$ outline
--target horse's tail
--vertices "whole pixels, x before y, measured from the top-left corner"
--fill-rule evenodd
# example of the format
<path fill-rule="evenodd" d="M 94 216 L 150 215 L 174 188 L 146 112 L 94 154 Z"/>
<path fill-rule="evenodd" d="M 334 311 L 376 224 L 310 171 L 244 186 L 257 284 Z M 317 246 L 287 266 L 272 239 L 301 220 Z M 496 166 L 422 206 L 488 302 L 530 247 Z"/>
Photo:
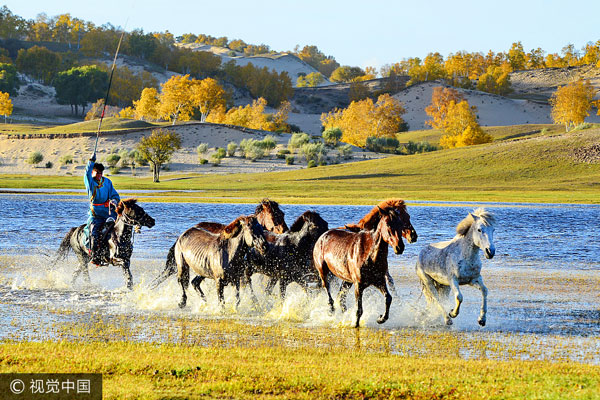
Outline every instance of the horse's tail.
<path fill-rule="evenodd" d="M 156 288 L 173 274 L 177 273 L 177 266 L 175 258 L 175 244 L 173 244 L 168 253 L 166 262 L 165 267 L 159 276 L 156 277 L 151 284 L 151 290 Z"/>
<path fill-rule="evenodd" d="M 71 244 L 71 238 L 77 227 L 72 227 L 63 239 L 60 245 L 56 255 L 56 261 L 58 261 L 64 259 L 68 254 L 72 247 Z"/>

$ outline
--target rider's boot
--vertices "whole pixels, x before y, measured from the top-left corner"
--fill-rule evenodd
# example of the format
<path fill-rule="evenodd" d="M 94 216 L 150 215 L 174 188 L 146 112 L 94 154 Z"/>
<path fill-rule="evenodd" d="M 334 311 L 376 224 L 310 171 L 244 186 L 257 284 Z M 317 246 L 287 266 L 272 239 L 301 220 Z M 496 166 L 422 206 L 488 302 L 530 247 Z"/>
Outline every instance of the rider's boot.
<path fill-rule="evenodd" d="M 102 255 L 100 249 L 100 239 L 93 236 L 90 237 L 91 251 L 91 263 L 97 265 L 97 266 L 102 265 Z"/>

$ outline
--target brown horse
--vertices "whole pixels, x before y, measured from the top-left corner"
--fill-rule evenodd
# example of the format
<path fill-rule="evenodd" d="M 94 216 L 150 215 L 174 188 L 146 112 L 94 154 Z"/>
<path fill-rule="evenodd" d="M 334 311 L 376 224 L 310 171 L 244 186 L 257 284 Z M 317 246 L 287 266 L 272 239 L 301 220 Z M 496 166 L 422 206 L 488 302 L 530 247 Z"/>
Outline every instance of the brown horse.
<path fill-rule="evenodd" d="M 116 210 L 118 215 L 112 231 L 107 233 L 110 237 L 108 241 L 109 253 L 106 262 L 122 268 L 124 277 L 129 290 L 133 287 L 132 275 L 130 271 L 130 261 L 133 249 L 133 228 L 139 229 L 142 225 L 150 228 L 155 225 L 155 220 L 144 211 L 142 207 L 138 205 L 136 199 L 121 200 Z M 72 279 L 72 285 L 81 273 L 88 284 L 90 281 L 88 265 L 91 258 L 87 249 L 87 239 L 84 233 L 85 224 L 78 227 L 71 228 L 63 240 L 59 248 L 57 255 L 57 260 L 65 258 L 71 248 L 77 256 L 79 261 L 79 266 L 74 272 Z"/>
<path fill-rule="evenodd" d="M 287 231 L 288 227 L 284 218 L 284 214 L 281 210 L 277 202 L 268 199 L 264 199 L 257 206 L 255 210 L 254 215 L 259 223 L 267 230 L 276 233 L 283 233 Z M 157 287 L 169 277 L 177 272 L 177 270 L 174 253 L 175 247 L 174 243 L 169 250 L 165 267 L 159 276 L 154 279 L 150 286 L 153 290 Z M 215 222 L 201 222 L 193 226 L 196 228 L 200 228 L 216 234 L 222 232 L 226 225 Z"/>
<path fill-rule="evenodd" d="M 417 233 L 410 221 L 410 216 L 407 212 L 404 200 L 398 199 L 389 199 L 381 202 L 377 205 L 356 224 L 347 224 L 343 227 L 353 232 L 358 232 L 363 229 L 372 230 L 378 225 L 380 213 L 379 214 L 379 209 L 395 209 L 402 222 L 402 236 L 406 239 L 408 243 L 415 243 L 418 237 Z M 387 283 L 394 294 L 396 294 L 395 283 L 388 270 L 386 277 Z"/>
<path fill-rule="evenodd" d="M 185 291 L 189 283 L 190 269 L 198 276 L 192 282 L 195 289 L 205 298 L 199 284 L 206 278 L 210 278 L 216 281 L 219 304 L 224 304 L 223 290 L 226 285 L 231 283 L 236 286 L 236 304 L 239 304 L 239 286 L 244 271 L 242 265 L 250 248 L 256 248 L 259 253 L 264 254 L 266 250 L 266 243 L 264 237 L 264 231 L 255 216 L 241 216 L 225 227 L 220 233 L 216 234 L 203 229 L 193 227 L 185 231 L 177 240 L 175 246 L 175 257 L 178 275 L 178 280 L 182 288 L 182 297 L 179 307 L 185 307 L 187 298 Z"/>
<path fill-rule="evenodd" d="M 323 285 L 327 291 L 331 312 L 334 312 L 334 304 L 330 291 L 328 279 L 328 271 L 344 281 L 340 292 L 341 300 L 345 300 L 345 293 L 354 283 L 357 306 L 356 321 L 355 327 L 359 327 L 361 317 L 363 312 L 362 303 L 363 291 L 372 284 L 384 294 L 386 301 L 386 313 L 378 318 L 377 323 L 384 323 L 389 317 L 389 310 L 392 299 L 386 284 L 386 276 L 388 269 L 388 244 L 393 247 L 396 254 L 402 254 L 404 247 L 401 233 L 403 228 L 403 224 L 395 208 L 378 208 L 377 215 L 372 214 L 371 219 L 378 219 L 375 229 L 369 230 L 364 229 L 358 232 L 341 229 L 329 230 L 318 239 L 313 252 L 313 263 L 319 274 Z M 345 301 L 341 301 L 341 307 L 345 312 Z"/>

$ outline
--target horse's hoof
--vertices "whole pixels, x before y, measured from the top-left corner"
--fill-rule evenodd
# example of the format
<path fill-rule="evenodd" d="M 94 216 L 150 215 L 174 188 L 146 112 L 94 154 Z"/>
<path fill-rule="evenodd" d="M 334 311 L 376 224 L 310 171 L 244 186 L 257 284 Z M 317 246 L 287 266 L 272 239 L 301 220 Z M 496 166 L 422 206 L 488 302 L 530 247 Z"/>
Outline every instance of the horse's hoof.
<path fill-rule="evenodd" d="M 360 328 L 360 323 L 358 320 L 355 325 L 355 328 Z"/>
<path fill-rule="evenodd" d="M 449 319 L 446 319 L 445 323 L 447 324 L 445 325 L 451 326 L 449 325 L 453 325 L 453 321 L 452 320 L 448 318 Z"/>
<path fill-rule="evenodd" d="M 178 305 L 180 309 L 182 309 L 186 307 L 186 302 L 180 302 Z"/>
<path fill-rule="evenodd" d="M 480 326 L 484 327 L 486 324 L 486 320 L 484 319 L 479 319 L 478 322 Z"/>
<path fill-rule="evenodd" d="M 386 322 L 388 319 L 388 317 L 386 317 L 383 315 L 382 315 L 377 319 L 377 323 L 380 324 L 382 324 Z"/>

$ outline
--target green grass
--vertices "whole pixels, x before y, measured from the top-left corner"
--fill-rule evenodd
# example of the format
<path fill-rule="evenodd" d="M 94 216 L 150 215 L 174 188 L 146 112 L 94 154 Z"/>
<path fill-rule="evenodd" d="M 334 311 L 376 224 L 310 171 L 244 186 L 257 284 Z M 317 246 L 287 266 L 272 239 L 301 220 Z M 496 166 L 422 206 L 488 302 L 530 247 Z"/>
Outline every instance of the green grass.
<path fill-rule="evenodd" d="M 111 131 L 136 128 L 149 128 L 159 126 L 159 124 L 155 124 L 143 121 L 112 117 L 104 119 L 102 123 L 102 131 Z M 42 129 L 36 132 L 39 133 L 69 133 L 92 132 L 97 132 L 99 120 L 92 120 L 90 121 L 86 121 L 60 126 Z"/>
<path fill-rule="evenodd" d="M 42 129 L 49 127 L 46 125 L 31 124 L 17 123 L 12 123 L 10 124 L 0 123 L 0 134 L 16 134 L 33 133 L 37 132 Z"/>

